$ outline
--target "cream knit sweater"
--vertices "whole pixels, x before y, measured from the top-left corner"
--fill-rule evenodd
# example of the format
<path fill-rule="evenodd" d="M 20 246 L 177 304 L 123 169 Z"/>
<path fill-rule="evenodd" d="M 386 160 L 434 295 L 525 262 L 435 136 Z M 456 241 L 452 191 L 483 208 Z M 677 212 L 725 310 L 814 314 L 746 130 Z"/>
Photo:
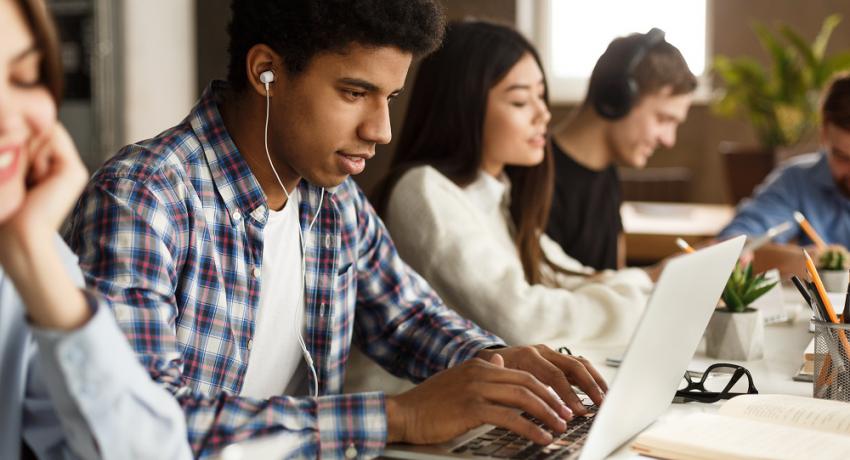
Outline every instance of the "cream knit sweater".
<path fill-rule="evenodd" d="M 587 341 L 623 344 L 627 342 L 644 308 L 652 283 L 643 270 L 631 269 L 604 272 L 594 277 L 556 275 L 544 267 L 544 284 L 530 285 L 526 282 L 522 265 L 512 238 L 512 224 L 508 216 L 510 189 L 506 177 L 498 180 L 484 173 L 473 183 L 462 189 L 433 168 L 425 166 L 409 170 L 395 186 L 388 204 L 386 224 L 402 258 L 427 280 L 450 307 L 513 345 L 530 344 L 562 340 L 566 345 Z M 589 270 L 565 254 L 557 244 L 543 234 L 541 244 L 548 258 L 573 271 Z"/>
<path fill-rule="evenodd" d="M 388 203 L 385 222 L 402 258 L 427 280 L 449 307 L 502 338 L 510 345 L 546 343 L 572 346 L 582 342 L 600 345 L 626 345 L 644 309 L 652 283 L 643 270 L 629 269 L 602 272 L 591 277 L 558 275 L 544 265 L 542 284 L 530 285 L 525 279 L 523 268 L 512 238 L 512 224 L 508 213 L 510 185 L 505 177 L 500 179 L 481 173 L 476 181 L 464 188 L 459 187 L 431 166 L 422 166 L 409 170 L 395 186 Z M 384 390 L 391 393 L 409 387 L 383 373 L 361 355 L 353 354 L 346 391 Z M 565 254 L 557 244 L 543 234 L 541 244 L 547 258 L 575 272 L 592 271 Z"/>

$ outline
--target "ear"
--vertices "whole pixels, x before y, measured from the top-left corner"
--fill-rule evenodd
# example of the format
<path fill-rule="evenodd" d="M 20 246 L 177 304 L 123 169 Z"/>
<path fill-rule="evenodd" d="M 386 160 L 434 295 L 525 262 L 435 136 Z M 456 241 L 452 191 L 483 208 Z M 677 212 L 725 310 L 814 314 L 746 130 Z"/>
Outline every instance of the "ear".
<path fill-rule="evenodd" d="M 827 129 L 828 131 L 828 126 L 827 126 L 829 122 L 825 121 L 821 123 L 819 130 L 820 141 L 821 145 L 826 145 L 826 144 L 828 140 L 828 136 Z"/>
<path fill-rule="evenodd" d="M 266 93 L 265 85 L 260 79 L 260 75 L 264 72 L 270 70 L 275 71 L 276 80 L 269 85 L 269 95 L 273 97 L 274 93 L 275 83 L 281 80 L 283 71 L 283 63 L 281 58 L 275 51 L 265 44 L 257 44 L 250 48 L 246 56 L 246 75 L 248 87 L 259 95 L 265 97 Z"/>

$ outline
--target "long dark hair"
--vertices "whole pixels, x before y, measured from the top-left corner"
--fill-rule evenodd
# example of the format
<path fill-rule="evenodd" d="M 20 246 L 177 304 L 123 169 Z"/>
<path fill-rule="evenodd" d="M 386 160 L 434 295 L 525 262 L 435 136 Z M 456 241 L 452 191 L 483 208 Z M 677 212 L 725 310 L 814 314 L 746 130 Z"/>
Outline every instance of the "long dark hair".
<path fill-rule="evenodd" d="M 385 214 L 391 189 L 406 171 L 417 165 L 431 165 L 462 188 L 474 181 L 481 169 L 483 131 L 489 91 L 498 84 L 524 55 L 531 54 L 542 71 L 543 67 L 537 51 L 522 35 L 510 27 L 489 22 L 468 20 L 448 24 L 443 46 L 423 60 L 418 70 L 407 113 L 389 175 L 378 191 L 376 201 L 380 213 Z M 514 238 L 527 281 L 535 285 L 541 281 L 540 266 L 544 258 L 540 244 L 540 236 L 547 222 L 553 187 L 553 161 L 551 152 L 547 144 L 543 161 L 535 166 L 506 166 L 505 171 L 512 184 L 510 213 L 516 228 Z M 544 96 L 548 104 L 548 91 Z"/>
<path fill-rule="evenodd" d="M 57 107 L 61 101 L 63 90 L 63 75 L 59 49 L 59 39 L 55 25 L 44 0 L 18 0 L 18 4 L 35 40 L 37 48 L 41 51 L 40 78 L 39 83 L 44 85 L 48 90 Z"/>

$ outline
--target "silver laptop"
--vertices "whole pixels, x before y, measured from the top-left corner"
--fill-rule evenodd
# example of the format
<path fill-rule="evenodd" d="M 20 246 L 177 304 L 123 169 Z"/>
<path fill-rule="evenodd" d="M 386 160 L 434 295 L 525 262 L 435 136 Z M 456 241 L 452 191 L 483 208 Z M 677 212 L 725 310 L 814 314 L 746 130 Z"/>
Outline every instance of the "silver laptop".
<path fill-rule="evenodd" d="M 479 427 L 445 444 L 422 446 L 390 443 L 384 453 L 384 457 L 413 459 L 456 458 L 560 458 L 590 460 L 603 459 L 645 428 L 667 409 L 700 341 L 706 326 L 744 244 L 745 236 L 740 236 L 698 251 L 672 259 L 665 267 L 648 302 L 645 312 L 633 336 L 618 372 L 610 386 L 605 402 L 596 412 L 595 407 L 587 417 L 575 417 L 564 433 L 548 446 L 533 445 L 514 434 L 490 425 Z"/>

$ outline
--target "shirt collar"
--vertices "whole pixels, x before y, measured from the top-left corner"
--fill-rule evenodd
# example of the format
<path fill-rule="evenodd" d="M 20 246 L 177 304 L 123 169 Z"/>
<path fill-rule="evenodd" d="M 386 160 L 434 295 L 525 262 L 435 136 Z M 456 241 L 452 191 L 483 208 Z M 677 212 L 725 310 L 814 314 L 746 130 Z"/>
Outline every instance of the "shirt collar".
<path fill-rule="evenodd" d="M 488 212 L 500 206 L 509 206 L 511 185 L 507 176 L 503 173 L 497 178 L 483 171 L 479 171 L 477 178 L 464 188 L 464 192 L 481 210 Z"/>
<path fill-rule="evenodd" d="M 213 81 L 205 90 L 190 115 L 191 126 L 201 145 L 215 185 L 233 222 L 237 222 L 249 215 L 260 222 L 265 223 L 268 217 L 267 199 L 256 178 L 227 131 L 219 110 L 223 92 L 229 87 L 225 81 Z M 299 186 L 301 198 L 300 202 L 301 214 L 313 214 L 318 207 L 321 189 L 302 179 Z M 326 191 L 329 195 L 334 192 L 335 188 Z"/>
<path fill-rule="evenodd" d="M 813 174 L 812 176 L 816 184 L 823 188 L 827 189 L 836 193 L 840 194 L 831 173 L 826 152 L 822 150 L 818 159 L 813 168 Z"/>

